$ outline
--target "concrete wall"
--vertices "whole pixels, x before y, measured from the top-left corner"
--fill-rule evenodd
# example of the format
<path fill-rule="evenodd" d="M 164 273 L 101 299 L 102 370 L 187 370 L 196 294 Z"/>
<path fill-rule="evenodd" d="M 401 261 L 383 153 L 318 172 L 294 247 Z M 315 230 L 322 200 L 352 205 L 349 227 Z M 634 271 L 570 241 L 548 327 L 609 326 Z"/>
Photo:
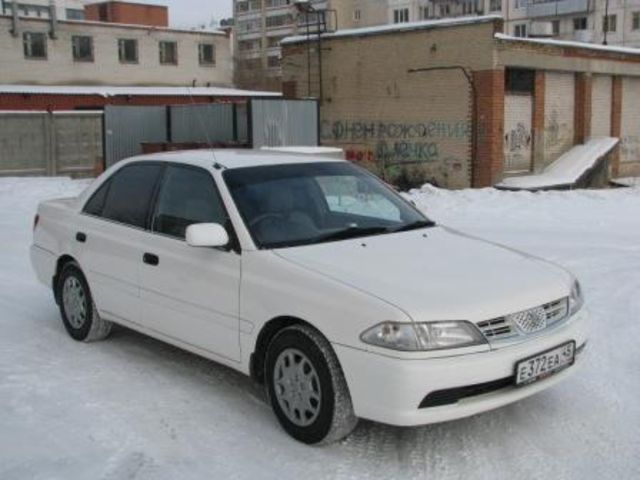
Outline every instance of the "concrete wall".
<path fill-rule="evenodd" d="M 102 112 L 58 112 L 54 113 L 40 112 L 0 112 L 0 175 L 60 175 L 91 176 L 99 169 L 103 161 L 102 134 Z"/>
<path fill-rule="evenodd" d="M 200 86 L 207 85 L 231 86 L 233 82 L 230 39 L 223 35 L 165 29 L 76 22 L 59 22 L 57 39 L 47 38 L 47 58 L 43 60 L 24 58 L 22 33 L 16 38 L 10 34 L 12 22 L 10 17 L 0 16 L 0 84 L 95 84 L 118 85 L 191 85 L 194 80 Z M 71 41 L 72 35 L 89 35 L 93 37 L 94 47 L 94 62 L 78 62 L 73 59 Z M 138 39 L 139 62 L 135 64 L 121 64 L 118 55 L 118 42 L 119 38 Z M 178 42 L 178 65 L 161 65 L 159 59 L 159 44 L 162 40 Z M 199 64 L 198 47 L 199 43 L 214 43 L 216 50 L 216 66 L 203 66 Z M 49 32 L 50 25 L 46 20 L 21 19 L 20 32 Z"/>
<path fill-rule="evenodd" d="M 385 35 L 325 39 L 323 50 L 323 87 L 321 109 L 321 144 L 345 148 L 347 157 L 372 169 L 394 183 L 408 176 L 415 185 L 427 181 L 454 189 L 471 185 L 471 123 L 472 107 L 470 87 L 461 70 L 436 70 L 409 74 L 410 69 L 451 65 L 464 65 L 473 70 L 490 70 L 493 64 L 492 49 L 493 22 L 451 28 L 415 31 Z M 295 83 L 298 96 L 307 95 L 307 49 L 305 43 L 284 46 L 284 81 Z M 312 52 L 312 94 L 319 94 L 317 54 Z"/>

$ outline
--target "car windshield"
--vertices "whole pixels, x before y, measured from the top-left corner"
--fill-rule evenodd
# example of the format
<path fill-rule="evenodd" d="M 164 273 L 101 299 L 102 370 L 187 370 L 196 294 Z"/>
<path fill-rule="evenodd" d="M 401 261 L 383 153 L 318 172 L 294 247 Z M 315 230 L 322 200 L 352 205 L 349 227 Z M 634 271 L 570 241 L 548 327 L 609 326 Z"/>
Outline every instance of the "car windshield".
<path fill-rule="evenodd" d="M 251 167 L 227 170 L 223 175 L 235 202 L 256 244 L 261 248 L 279 248 L 327 242 L 365 236 L 385 234 L 414 229 L 430 227 L 434 224 L 373 175 L 354 165 L 346 162 L 312 162 L 308 163 Z"/>

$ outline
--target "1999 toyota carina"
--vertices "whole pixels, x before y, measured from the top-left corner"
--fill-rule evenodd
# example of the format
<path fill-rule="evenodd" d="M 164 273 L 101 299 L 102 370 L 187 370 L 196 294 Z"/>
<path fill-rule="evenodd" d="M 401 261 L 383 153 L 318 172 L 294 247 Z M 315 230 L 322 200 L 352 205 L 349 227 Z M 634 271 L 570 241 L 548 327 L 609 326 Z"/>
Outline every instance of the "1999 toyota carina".
<path fill-rule="evenodd" d="M 546 261 L 436 225 L 372 174 L 344 160 L 250 151 L 192 151 L 129 158 L 106 171 L 80 197 L 42 202 L 36 214 L 31 259 L 39 280 L 52 288 L 67 331 L 77 341 L 96 341 L 108 336 L 113 321 L 239 370 L 265 385 L 273 409 L 284 430 L 306 444 L 333 442 L 349 434 L 360 417 L 399 426 L 421 425 L 469 416 L 522 399 L 555 384 L 576 369 L 586 343 L 588 316 L 577 280 L 568 272 Z"/>

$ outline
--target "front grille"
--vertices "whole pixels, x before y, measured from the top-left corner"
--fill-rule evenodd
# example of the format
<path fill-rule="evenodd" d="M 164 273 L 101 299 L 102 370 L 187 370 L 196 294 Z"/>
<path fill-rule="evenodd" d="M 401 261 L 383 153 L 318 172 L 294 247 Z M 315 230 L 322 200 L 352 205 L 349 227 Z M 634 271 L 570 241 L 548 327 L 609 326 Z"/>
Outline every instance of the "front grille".
<path fill-rule="evenodd" d="M 478 322 L 477 325 L 487 340 L 492 341 L 504 340 L 512 337 L 529 335 L 543 330 L 553 325 L 566 318 L 568 314 L 568 298 L 566 297 L 561 299 L 533 308 L 489 320 Z"/>

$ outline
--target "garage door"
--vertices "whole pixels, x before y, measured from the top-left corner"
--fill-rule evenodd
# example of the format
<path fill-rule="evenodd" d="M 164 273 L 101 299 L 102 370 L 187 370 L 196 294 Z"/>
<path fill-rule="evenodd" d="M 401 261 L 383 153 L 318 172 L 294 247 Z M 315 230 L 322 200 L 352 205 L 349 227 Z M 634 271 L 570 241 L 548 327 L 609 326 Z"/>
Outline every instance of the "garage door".
<path fill-rule="evenodd" d="M 532 106 L 533 104 L 532 95 L 528 94 L 507 94 L 505 97 L 504 156 L 505 162 L 505 173 L 522 173 L 531 171 L 532 163 Z"/>
<path fill-rule="evenodd" d="M 623 91 L 622 96 L 621 129 L 621 141 L 620 158 L 621 164 L 635 162 L 640 162 L 640 79 L 632 78 L 624 78 L 622 82 L 622 87 Z"/>
<path fill-rule="evenodd" d="M 573 146 L 574 138 L 575 77 L 573 73 L 545 72 L 545 95 L 544 118 L 543 167 L 556 160 Z"/>
<path fill-rule="evenodd" d="M 612 96 L 612 83 L 611 76 L 599 75 L 592 76 L 592 107 L 591 130 L 591 138 L 611 136 L 611 118 Z"/>

